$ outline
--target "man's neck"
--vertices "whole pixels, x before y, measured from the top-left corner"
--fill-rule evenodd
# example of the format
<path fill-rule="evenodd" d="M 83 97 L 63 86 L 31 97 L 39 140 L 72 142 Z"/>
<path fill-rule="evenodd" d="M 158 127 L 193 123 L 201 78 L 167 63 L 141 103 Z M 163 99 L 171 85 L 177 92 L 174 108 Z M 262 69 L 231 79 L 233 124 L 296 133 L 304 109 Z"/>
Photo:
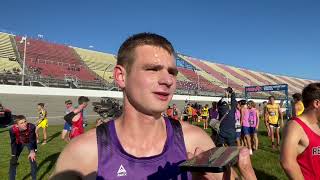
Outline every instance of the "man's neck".
<path fill-rule="evenodd" d="M 125 107 L 123 113 L 123 114 L 118 120 L 117 124 L 119 128 L 119 130 L 123 130 L 125 131 L 119 133 L 125 134 L 130 133 L 130 137 L 131 137 L 138 140 L 147 140 L 150 136 L 150 140 L 152 137 L 160 132 L 165 130 L 165 123 L 163 118 L 161 114 L 157 115 L 147 115 L 137 111 L 130 108 L 129 109 Z"/>
<path fill-rule="evenodd" d="M 122 115 L 115 122 L 115 126 L 117 135 L 120 142 L 123 147 L 128 153 L 133 155 L 137 157 L 144 157 L 156 155 L 162 152 L 165 142 L 167 138 L 166 126 L 164 118 L 160 114 L 152 116 L 151 115 L 147 115 L 137 111 L 133 107 L 129 105 L 129 107 L 124 105 L 124 110 Z"/>
<path fill-rule="evenodd" d="M 317 124 L 319 123 L 318 119 L 316 115 L 317 114 L 312 111 L 314 110 L 306 109 L 301 117 L 303 119 L 309 123 L 311 125 Z"/>

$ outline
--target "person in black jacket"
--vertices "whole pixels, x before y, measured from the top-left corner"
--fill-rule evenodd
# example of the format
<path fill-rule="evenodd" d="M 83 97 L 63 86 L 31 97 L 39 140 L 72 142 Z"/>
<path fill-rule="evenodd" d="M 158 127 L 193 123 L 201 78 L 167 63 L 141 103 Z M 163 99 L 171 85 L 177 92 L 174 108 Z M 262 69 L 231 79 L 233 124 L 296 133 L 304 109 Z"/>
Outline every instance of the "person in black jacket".
<path fill-rule="evenodd" d="M 18 165 L 18 159 L 22 151 L 25 146 L 28 148 L 29 152 L 28 158 L 30 162 L 31 168 L 31 175 L 33 180 L 36 180 L 37 165 L 36 162 L 36 151 L 37 147 L 35 129 L 36 128 L 34 124 L 28 123 L 24 115 L 18 115 L 15 120 L 15 124 L 9 130 L 11 142 L 11 156 L 9 172 L 9 178 L 10 180 L 14 180 L 16 175 L 16 169 Z"/>
<path fill-rule="evenodd" d="M 237 104 L 235 93 L 234 93 L 232 88 L 230 87 L 229 87 L 226 89 L 226 97 L 220 98 L 222 99 L 217 103 L 219 116 L 220 124 L 219 132 L 216 142 L 217 147 L 222 146 L 225 144 L 229 146 L 234 146 L 236 145 L 236 141 L 235 120 L 235 115 Z M 228 95 L 231 95 L 231 104 L 229 104 L 227 98 L 225 98 L 230 96 Z"/>

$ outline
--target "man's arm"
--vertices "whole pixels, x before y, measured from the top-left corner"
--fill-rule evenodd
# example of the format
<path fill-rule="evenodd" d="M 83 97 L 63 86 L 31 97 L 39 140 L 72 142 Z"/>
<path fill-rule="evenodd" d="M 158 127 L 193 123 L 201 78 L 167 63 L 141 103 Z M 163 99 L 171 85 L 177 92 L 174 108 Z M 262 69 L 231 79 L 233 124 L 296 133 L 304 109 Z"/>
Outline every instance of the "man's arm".
<path fill-rule="evenodd" d="M 16 155 L 17 151 L 17 147 L 15 133 L 14 135 L 13 130 L 11 127 L 9 131 L 11 143 L 11 153 L 12 155 Z"/>
<path fill-rule="evenodd" d="M 86 105 L 82 104 L 80 105 L 75 109 L 72 111 L 75 115 L 72 119 L 73 123 L 74 122 L 78 121 L 80 117 L 80 112 L 86 107 L 84 106 Z"/>
<path fill-rule="evenodd" d="M 257 120 L 256 129 L 260 128 L 259 127 L 260 119 L 259 115 L 260 117 L 260 113 L 259 110 L 256 110 L 256 114 Z"/>
<path fill-rule="evenodd" d="M 285 126 L 284 125 L 283 118 L 283 114 L 281 110 L 280 106 L 278 106 L 278 111 L 281 118 L 281 127 Z"/>
<path fill-rule="evenodd" d="M 74 180 L 77 179 L 95 179 L 96 174 L 97 170 L 98 160 L 98 155 L 96 135 L 96 129 L 93 129 L 83 134 L 76 138 L 67 145 L 61 153 L 57 161 L 55 169 L 53 173 L 50 178 L 51 180 L 68 179 Z"/>
<path fill-rule="evenodd" d="M 301 134 L 303 134 L 303 130 L 298 126 L 296 122 L 292 121 L 289 121 L 285 129 L 284 130 L 283 141 L 281 146 L 280 163 L 285 172 L 290 179 L 299 179 L 303 180 L 304 178 L 298 163 L 296 159 L 297 159 L 298 153 L 299 143 L 301 139 Z"/>
<path fill-rule="evenodd" d="M 243 107 L 240 111 L 240 121 L 241 127 L 243 125 L 243 121 L 245 114 Z"/>
<path fill-rule="evenodd" d="M 215 147 L 215 145 L 211 139 L 206 133 L 206 132 L 201 129 L 198 127 L 183 122 L 181 123 L 187 152 L 188 154 L 188 158 L 192 158 L 192 157 L 197 155 L 204 151 L 206 151 L 214 147 Z M 212 179 L 222 179 L 223 177 L 223 173 L 207 173 L 202 175 L 205 176 L 201 178 L 203 178 L 211 180 Z M 198 141 L 200 137 L 201 141 Z"/>
<path fill-rule="evenodd" d="M 267 106 L 265 106 L 264 109 L 264 120 L 266 123 L 267 124 L 268 124 L 268 120 L 269 114 L 267 108 Z"/>
<path fill-rule="evenodd" d="M 236 109 L 237 105 L 237 103 L 236 96 L 234 92 L 232 92 L 231 95 L 231 105 L 232 109 Z"/>
<path fill-rule="evenodd" d="M 31 125 L 30 130 L 30 139 L 29 148 L 30 152 L 32 149 L 34 152 L 37 148 L 36 135 L 35 131 L 35 127 L 32 123 Z"/>
<path fill-rule="evenodd" d="M 78 121 L 80 117 L 80 112 L 87 106 L 84 104 L 79 105 L 76 109 L 75 109 L 69 113 L 64 116 L 65 121 L 70 124 L 72 124 L 72 122 L 74 122 Z"/>

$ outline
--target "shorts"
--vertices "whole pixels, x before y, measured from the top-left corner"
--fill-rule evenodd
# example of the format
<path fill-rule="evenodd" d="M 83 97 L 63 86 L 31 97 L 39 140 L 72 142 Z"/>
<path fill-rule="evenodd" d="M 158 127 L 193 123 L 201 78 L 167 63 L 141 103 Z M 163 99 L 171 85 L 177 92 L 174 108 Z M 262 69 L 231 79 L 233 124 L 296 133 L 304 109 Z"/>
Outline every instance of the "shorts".
<path fill-rule="evenodd" d="M 64 127 L 63 129 L 69 131 L 71 131 L 72 127 L 69 123 L 65 122 Z"/>
<path fill-rule="evenodd" d="M 256 133 L 256 128 L 254 127 L 247 127 L 243 126 L 242 129 L 242 133 L 245 135 L 254 135 L 252 134 Z"/>
<path fill-rule="evenodd" d="M 241 135 L 241 132 L 236 132 L 236 139 L 240 139 Z"/>
<path fill-rule="evenodd" d="M 273 124 L 269 123 L 269 126 L 272 128 L 280 128 L 279 124 Z"/>
<path fill-rule="evenodd" d="M 48 126 L 48 119 L 44 119 L 36 126 L 39 128 L 47 128 Z"/>
<path fill-rule="evenodd" d="M 188 121 L 188 116 L 186 115 L 183 116 L 183 121 Z"/>
<path fill-rule="evenodd" d="M 203 118 L 204 120 L 208 118 L 208 116 L 202 116 L 202 120 Z"/>
<path fill-rule="evenodd" d="M 221 147 L 225 144 L 227 144 L 229 146 L 236 146 L 236 134 L 234 133 L 229 133 L 229 130 L 228 133 L 224 133 L 220 132 L 218 135 L 217 139 L 216 144 L 217 147 Z"/>

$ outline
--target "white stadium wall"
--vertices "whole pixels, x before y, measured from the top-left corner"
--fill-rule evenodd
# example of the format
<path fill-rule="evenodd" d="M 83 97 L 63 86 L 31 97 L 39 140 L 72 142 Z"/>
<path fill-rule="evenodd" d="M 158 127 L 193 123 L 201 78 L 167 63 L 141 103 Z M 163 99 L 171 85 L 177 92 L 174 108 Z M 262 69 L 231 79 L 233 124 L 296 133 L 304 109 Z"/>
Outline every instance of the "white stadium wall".
<path fill-rule="evenodd" d="M 33 95 L 66 96 L 78 96 L 99 97 L 121 98 L 123 97 L 122 92 L 118 91 L 110 91 L 96 90 L 76 89 L 45 87 L 26 86 L 6 85 L 0 85 L 0 94 L 12 94 L 29 95 Z M 174 95 L 172 100 L 180 101 L 184 101 L 186 100 L 191 101 L 206 102 L 219 101 L 221 97 L 214 97 L 198 96 L 178 95 Z M 251 99 L 257 103 L 261 103 L 267 99 Z M 238 99 L 236 100 L 240 100 L 242 99 Z"/>

